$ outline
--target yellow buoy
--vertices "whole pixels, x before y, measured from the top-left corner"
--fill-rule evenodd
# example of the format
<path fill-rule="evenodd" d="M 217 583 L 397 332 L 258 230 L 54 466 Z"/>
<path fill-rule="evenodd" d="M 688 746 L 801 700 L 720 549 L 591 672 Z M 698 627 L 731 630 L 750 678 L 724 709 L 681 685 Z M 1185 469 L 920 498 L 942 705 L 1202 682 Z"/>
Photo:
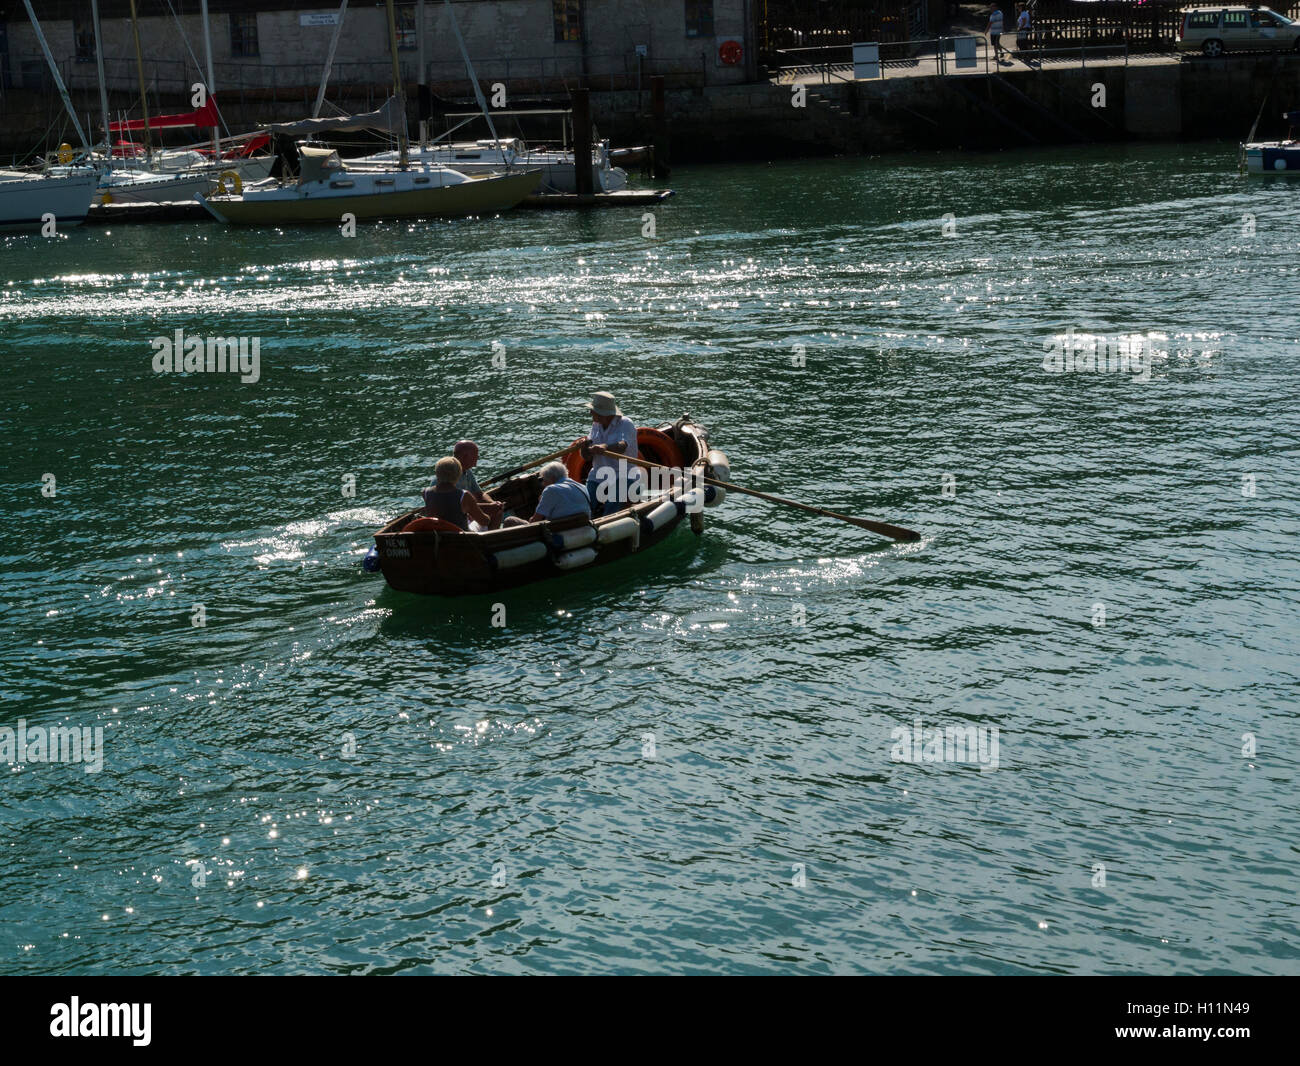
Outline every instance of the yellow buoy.
<path fill-rule="evenodd" d="M 241 195 L 243 186 L 242 179 L 238 172 L 231 170 L 227 170 L 222 172 L 219 176 L 218 181 L 221 192 L 226 194 Z"/>
<path fill-rule="evenodd" d="M 59 145 L 58 150 L 58 162 L 65 165 L 72 163 L 74 157 L 74 153 L 70 144 L 64 142 Z"/>

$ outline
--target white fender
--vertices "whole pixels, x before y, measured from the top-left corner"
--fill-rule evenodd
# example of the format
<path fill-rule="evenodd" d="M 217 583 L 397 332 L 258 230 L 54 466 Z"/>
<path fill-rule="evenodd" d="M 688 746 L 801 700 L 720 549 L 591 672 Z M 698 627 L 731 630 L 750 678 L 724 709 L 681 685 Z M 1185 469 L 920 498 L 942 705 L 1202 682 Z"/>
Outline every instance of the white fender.
<path fill-rule="evenodd" d="M 714 449 L 707 453 L 706 460 L 712 470 L 710 476 L 716 480 L 725 481 L 731 481 L 729 461 L 726 455 L 720 450 Z M 726 489 L 719 486 L 713 486 L 713 498 L 706 501 L 706 506 L 716 506 L 722 503 L 726 497 Z"/>
<path fill-rule="evenodd" d="M 553 545 L 557 551 L 573 549 L 592 544 L 597 538 L 597 530 L 590 524 L 552 534 Z"/>
<path fill-rule="evenodd" d="M 598 542 L 603 545 L 630 538 L 633 540 L 633 549 L 639 546 L 640 523 L 634 518 L 627 516 L 602 525 L 598 527 Z"/>
<path fill-rule="evenodd" d="M 684 505 L 685 513 L 692 514 L 699 513 L 705 505 L 705 486 L 699 485 L 676 498 Z"/>
<path fill-rule="evenodd" d="M 589 546 L 566 552 L 555 557 L 555 565 L 560 568 L 566 570 L 572 569 L 586 565 L 596 560 L 597 553 L 595 549 Z"/>
<path fill-rule="evenodd" d="M 542 541 L 533 541 L 518 546 L 493 553 L 492 558 L 497 569 L 507 569 L 527 564 L 539 560 L 547 555 L 547 547 Z"/>
<path fill-rule="evenodd" d="M 678 516 L 676 501 L 670 498 L 662 502 L 641 519 L 643 531 L 654 532 Z"/>

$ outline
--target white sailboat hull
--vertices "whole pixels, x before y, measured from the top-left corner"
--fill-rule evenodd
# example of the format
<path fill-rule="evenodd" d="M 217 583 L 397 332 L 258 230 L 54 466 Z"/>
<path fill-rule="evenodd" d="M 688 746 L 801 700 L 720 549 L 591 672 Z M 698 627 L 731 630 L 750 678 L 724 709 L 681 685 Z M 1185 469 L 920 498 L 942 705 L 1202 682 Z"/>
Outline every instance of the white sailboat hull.
<path fill-rule="evenodd" d="M 87 168 L 55 176 L 40 176 L 17 172 L 0 172 L 0 229 L 31 229 L 41 227 L 52 214 L 58 227 L 75 226 L 85 220 L 96 186 L 96 174 Z"/>

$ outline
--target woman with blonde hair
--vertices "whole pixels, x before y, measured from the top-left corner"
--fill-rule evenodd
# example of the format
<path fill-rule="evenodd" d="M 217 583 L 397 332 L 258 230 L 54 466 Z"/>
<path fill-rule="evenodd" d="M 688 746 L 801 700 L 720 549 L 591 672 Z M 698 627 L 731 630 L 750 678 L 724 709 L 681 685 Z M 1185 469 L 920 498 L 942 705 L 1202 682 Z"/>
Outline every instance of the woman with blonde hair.
<path fill-rule="evenodd" d="M 425 505 L 424 514 L 429 517 L 439 518 L 452 523 L 465 531 L 469 532 L 469 520 L 473 519 L 483 530 L 490 526 L 490 519 L 470 493 L 455 487 L 463 472 L 461 464 L 456 458 L 448 456 L 439 460 L 435 466 L 435 483 L 422 492 Z"/>

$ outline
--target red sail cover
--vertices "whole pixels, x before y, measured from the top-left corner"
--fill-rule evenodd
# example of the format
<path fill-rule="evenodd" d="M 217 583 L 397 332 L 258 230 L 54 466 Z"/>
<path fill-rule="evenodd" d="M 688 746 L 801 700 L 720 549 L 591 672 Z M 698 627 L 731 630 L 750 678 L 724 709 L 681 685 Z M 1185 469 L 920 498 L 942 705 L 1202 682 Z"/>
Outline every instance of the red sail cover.
<path fill-rule="evenodd" d="M 149 125 L 151 129 L 174 127 L 193 127 L 208 129 L 216 127 L 219 120 L 215 94 L 209 96 L 204 107 L 191 112 L 170 115 L 150 116 Z M 145 128 L 143 119 L 133 119 L 122 122 L 110 122 L 109 129 L 111 133 L 119 133 L 131 131 L 139 131 Z"/>

